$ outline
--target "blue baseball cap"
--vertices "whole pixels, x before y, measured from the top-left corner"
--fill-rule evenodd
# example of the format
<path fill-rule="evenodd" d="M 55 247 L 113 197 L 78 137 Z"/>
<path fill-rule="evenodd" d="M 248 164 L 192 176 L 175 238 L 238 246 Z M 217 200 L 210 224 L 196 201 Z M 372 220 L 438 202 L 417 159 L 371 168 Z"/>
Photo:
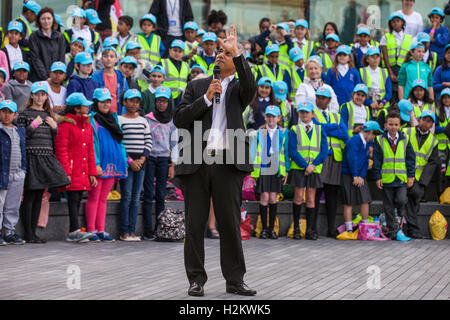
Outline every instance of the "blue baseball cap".
<path fill-rule="evenodd" d="M 28 1 L 28 2 L 24 4 L 24 7 L 32 11 L 36 14 L 36 16 L 38 15 L 41 9 L 41 6 L 37 3 L 34 1 Z"/>
<path fill-rule="evenodd" d="M 110 50 L 114 51 L 117 57 L 119 57 L 118 51 L 116 50 L 117 49 L 111 46 L 107 46 L 109 47 L 103 47 L 102 51 L 102 55 L 105 51 Z"/>
<path fill-rule="evenodd" d="M 370 46 L 367 51 L 366 54 L 366 56 L 376 55 L 380 55 L 380 49 L 378 47 L 374 46 Z"/>
<path fill-rule="evenodd" d="M 314 56 L 310 56 L 308 60 L 307 61 L 307 62 L 311 60 L 314 60 L 318 62 L 322 68 L 323 66 L 323 65 L 321 57 L 317 55 L 312 55 Z"/>
<path fill-rule="evenodd" d="M 265 55 L 268 56 L 272 53 L 275 52 L 279 52 L 280 50 L 278 45 L 273 43 L 268 45 L 267 45 L 265 49 Z"/>
<path fill-rule="evenodd" d="M 309 101 L 304 101 L 300 103 L 297 108 L 297 112 L 301 111 L 312 112 L 314 111 L 314 105 Z"/>
<path fill-rule="evenodd" d="M 279 107 L 274 105 L 270 105 L 266 107 L 265 111 L 265 115 L 281 116 L 281 111 Z"/>
<path fill-rule="evenodd" d="M 443 19 L 445 16 L 445 15 L 442 9 L 438 7 L 433 7 L 435 8 L 432 8 L 429 14 L 430 15 L 436 14 L 442 17 Z"/>
<path fill-rule="evenodd" d="M 125 99 L 129 99 L 138 98 L 141 100 L 142 100 L 142 96 L 139 90 L 135 89 L 128 89 L 125 93 L 123 98 Z"/>
<path fill-rule="evenodd" d="M 69 106 L 89 106 L 93 104 L 93 102 L 89 100 L 87 100 L 83 93 L 79 92 L 75 92 L 71 94 L 66 98 L 66 105 Z"/>
<path fill-rule="evenodd" d="M 330 89 L 324 86 L 322 86 L 318 88 L 316 92 L 316 95 L 325 97 L 330 98 L 332 97 L 331 91 L 329 90 Z"/>
<path fill-rule="evenodd" d="M 345 45 L 340 45 L 337 49 L 336 54 L 338 55 L 343 53 L 344 54 L 349 55 L 351 54 L 351 50 L 349 46 Z"/>
<path fill-rule="evenodd" d="M 127 56 L 121 60 L 120 64 L 133 64 L 136 69 L 138 65 L 136 58 L 131 56 Z"/>
<path fill-rule="evenodd" d="M 67 73 L 67 68 L 65 64 L 66 63 L 60 62 L 62 61 L 57 61 L 52 64 L 51 67 L 50 71 L 53 72 L 57 71 L 61 71 L 65 73 Z"/>
<path fill-rule="evenodd" d="M 73 17 L 87 18 L 86 17 L 86 11 L 83 9 L 78 7 L 74 9 L 73 8 L 71 15 Z"/>
<path fill-rule="evenodd" d="M 252 58 L 251 55 L 247 49 L 245 52 L 245 59 L 251 59 Z"/>
<path fill-rule="evenodd" d="M 340 42 L 340 39 L 338 35 L 334 33 L 330 33 L 332 34 L 328 34 L 325 38 L 325 41 L 330 40 L 332 40 L 336 42 Z"/>
<path fill-rule="evenodd" d="M 61 28 L 65 28 L 65 26 L 62 22 L 62 19 L 60 15 L 56 14 L 54 14 L 55 19 L 57 23 Z"/>
<path fill-rule="evenodd" d="M 420 32 L 417 36 L 417 41 L 423 43 L 430 42 L 431 40 L 429 34 L 424 32 Z"/>
<path fill-rule="evenodd" d="M 425 48 L 425 45 L 421 42 L 414 41 L 411 46 L 410 49 L 411 50 L 413 50 L 420 47 L 423 48 Z"/>
<path fill-rule="evenodd" d="M 102 22 L 99 18 L 97 11 L 93 9 L 87 9 L 86 12 L 86 16 L 89 22 L 89 23 L 94 24 L 101 24 Z"/>
<path fill-rule="evenodd" d="M 353 93 L 360 92 L 362 92 L 366 94 L 367 96 L 368 94 L 368 87 L 366 85 L 362 84 L 358 84 L 354 87 L 353 92 Z"/>
<path fill-rule="evenodd" d="M 268 86 L 273 87 L 273 81 L 268 77 L 261 77 L 258 82 L 257 85 L 257 86 L 264 85 Z"/>
<path fill-rule="evenodd" d="M 78 63 L 82 64 L 83 65 L 88 65 L 93 63 L 94 62 L 91 54 L 85 51 L 86 52 L 81 52 L 76 55 L 75 58 L 75 64 Z"/>
<path fill-rule="evenodd" d="M 433 122 L 437 121 L 435 119 L 435 115 L 433 111 L 431 110 L 426 110 L 421 113 L 421 114 L 418 118 L 430 117 L 433 121 Z"/>
<path fill-rule="evenodd" d="M 369 36 L 371 35 L 370 30 L 368 27 L 364 26 L 363 26 L 358 29 L 356 34 L 358 35 L 365 34 Z"/>
<path fill-rule="evenodd" d="M 419 86 L 426 90 L 427 88 L 426 82 L 423 80 L 421 79 L 417 79 L 413 81 L 412 85 L 412 89 L 418 86 Z"/>
<path fill-rule="evenodd" d="M 16 62 L 13 66 L 13 71 L 20 70 L 27 70 L 25 71 L 30 72 L 30 67 L 28 63 L 23 61 L 18 61 L 20 62 Z"/>
<path fill-rule="evenodd" d="M 157 21 L 156 17 L 152 14 L 145 14 L 141 19 L 141 21 L 145 20 L 149 20 L 150 21 L 154 24 L 156 25 Z"/>
<path fill-rule="evenodd" d="M 9 31 L 13 31 L 14 30 L 19 32 L 20 34 L 23 30 L 23 25 L 17 21 L 12 21 L 10 22 L 9 22 L 7 30 Z"/>
<path fill-rule="evenodd" d="M 155 98 L 159 98 L 161 97 L 166 98 L 170 100 L 171 98 L 172 93 L 170 88 L 164 87 L 165 86 L 161 86 L 157 88 L 155 92 Z"/>
<path fill-rule="evenodd" d="M 17 105 L 14 101 L 10 100 L 2 100 L 4 101 L 0 102 L 0 110 L 4 109 L 5 108 L 9 109 L 12 112 L 17 112 Z"/>
<path fill-rule="evenodd" d="M 294 47 L 289 50 L 289 58 L 294 62 L 296 62 L 302 59 L 304 59 L 304 55 L 303 51 L 299 48 L 298 47 Z"/>
<path fill-rule="evenodd" d="M 3 73 L 5 81 L 7 79 L 8 75 L 5 69 L 0 67 L 0 72 Z"/>
<path fill-rule="evenodd" d="M 37 81 L 39 82 L 34 82 L 31 87 L 31 92 L 32 94 L 36 93 L 40 91 L 42 91 L 48 94 L 48 83 L 45 81 Z"/>
<path fill-rule="evenodd" d="M 285 30 L 285 31 L 289 33 L 290 29 L 289 31 L 289 26 L 285 23 L 279 23 L 278 25 L 277 23 L 277 28 L 281 28 Z"/>
<path fill-rule="evenodd" d="M 276 98 L 280 100 L 281 101 L 285 101 L 287 97 L 288 92 L 288 88 L 287 84 L 283 81 L 276 81 L 273 85 L 273 90 Z"/>
<path fill-rule="evenodd" d="M 191 29 L 197 31 L 198 29 L 198 24 L 197 26 L 196 22 L 192 21 L 189 21 L 184 24 L 183 30 Z"/>
<path fill-rule="evenodd" d="M 103 42 L 103 47 L 118 46 L 119 46 L 119 42 L 117 38 L 111 36 L 106 38 L 105 39 Z"/>
<path fill-rule="evenodd" d="M 112 100 L 112 98 L 110 92 L 108 88 L 97 88 L 96 90 L 95 88 L 93 95 L 93 99 L 100 101 Z"/>
<path fill-rule="evenodd" d="M 305 27 L 303 28 L 309 29 L 309 24 L 307 20 L 303 19 L 299 19 L 295 21 L 295 28 L 299 27 L 300 26 Z"/>
<path fill-rule="evenodd" d="M 411 118 L 411 112 L 413 111 L 413 107 L 412 103 L 409 100 L 403 99 L 398 102 L 398 107 L 400 111 L 400 115 L 402 120 L 406 122 L 409 122 Z"/>
<path fill-rule="evenodd" d="M 199 30 L 198 28 L 197 35 L 197 36 L 201 36 L 205 34 L 206 33 L 205 30 L 200 28 Z"/>
<path fill-rule="evenodd" d="M 446 95 L 450 96 L 450 88 L 446 88 L 442 90 L 440 94 L 441 97 L 445 95 Z"/>
<path fill-rule="evenodd" d="M 82 44 L 84 49 L 86 49 L 87 45 L 84 39 L 79 37 L 79 38 L 74 39 L 70 42 L 73 43 L 78 42 Z"/>
<path fill-rule="evenodd" d="M 380 127 L 378 122 L 376 121 L 370 120 L 372 121 L 368 121 L 362 125 L 362 130 L 367 132 L 368 131 L 374 131 L 379 134 L 383 134 L 383 132 Z"/>
<path fill-rule="evenodd" d="M 205 75 L 206 73 L 206 72 L 205 68 L 198 64 L 196 64 L 191 67 L 191 71 L 194 69 L 200 69 Z"/>
<path fill-rule="evenodd" d="M 166 75 L 164 68 L 160 65 L 156 65 L 151 69 L 150 74 L 154 72 L 159 72 L 163 74 L 165 77 Z"/>
<path fill-rule="evenodd" d="M 185 49 L 185 42 L 181 40 L 177 39 L 175 40 L 173 40 L 170 47 L 171 48 L 177 47 L 184 51 Z"/>
<path fill-rule="evenodd" d="M 406 21 L 402 13 L 398 12 L 394 12 L 396 13 L 392 13 L 389 18 L 389 21 L 391 21 L 395 18 L 398 18 L 404 21 L 405 23 Z"/>
<path fill-rule="evenodd" d="M 138 48 L 140 49 L 142 48 L 139 42 L 135 41 L 135 40 L 128 42 L 126 45 L 125 49 L 126 51 L 131 50 Z"/>
<path fill-rule="evenodd" d="M 202 42 L 204 42 L 208 41 L 217 42 L 217 35 L 215 33 L 211 32 L 206 32 L 202 37 Z"/>

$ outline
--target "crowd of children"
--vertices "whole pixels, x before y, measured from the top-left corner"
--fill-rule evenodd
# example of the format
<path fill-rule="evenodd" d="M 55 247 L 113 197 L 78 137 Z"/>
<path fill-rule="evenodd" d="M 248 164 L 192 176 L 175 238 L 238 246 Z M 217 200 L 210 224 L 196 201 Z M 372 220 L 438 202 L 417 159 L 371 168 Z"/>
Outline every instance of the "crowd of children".
<path fill-rule="evenodd" d="M 50 7 L 43 8 L 34 1 L 27 1 L 19 18 L 9 23 L 0 47 L 0 172 L 0 225 L 4 230 L 0 237 L 0 244 L 45 243 L 36 232 L 44 191 L 54 188 L 66 194 L 70 222 L 66 240 L 73 242 L 110 242 L 115 240 L 105 231 L 107 197 L 114 186 L 120 183 L 120 241 L 141 241 L 135 230 L 141 194 L 143 189 L 144 239 L 153 239 L 155 230 L 152 215 L 154 198 L 156 216 L 164 211 L 166 180 L 174 178 L 174 166 L 178 158 L 177 131 L 172 119 L 189 81 L 212 75 L 220 39 L 225 37 L 223 30 L 205 32 L 192 20 L 183 25 L 184 36 L 165 45 L 156 31 L 158 22 L 154 15 L 145 13 L 139 21 L 140 33 L 131 32 L 134 22 L 130 16 L 120 16 L 116 33 L 102 40 L 95 28 L 101 22 L 95 9 L 74 8 L 72 28 L 61 31 L 64 26 Z M 300 239 L 299 219 L 304 202 L 307 222 L 306 239 L 318 239 L 317 223 L 320 200 L 324 194 L 328 223 L 328 237 L 337 237 L 335 219 L 341 193 L 346 231 L 352 232 L 352 206 L 361 206 L 362 221 L 367 223 L 371 198 L 367 177 L 368 173 L 382 192 L 389 236 L 393 237 L 399 227 L 394 212 L 407 217 L 408 225 L 407 234 L 415 239 L 423 237 L 417 225 L 417 215 L 424 192 L 433 176 L 437 177 L 437 192 L 441 193 L 450 183 L 450 142 L 444 131 L 450 121 L 450 49 L 448 29 L 441 25 L 445 17 L 441 9 L 433 8 L 428 15 L 432 26 L 413 36 L 406 32 L 407 19 L 400 12 L 392 13 L 387 22 L 387 31 L 378 44 L 367 25 L 359 25 L 355 33 L 355 42 L 347 45 L 341 42 L 337 27 L 332 21 L 326 24 L 320 41 L 311 40 L 308 20 L 297 19 L 291 31 L 288 22 L 271 24 L 257 36 L 245 55 L 257 83 L 257 94 L 242 115 L 246 129 L 254 132 L 251 149 L 256 183 L 255 191 L 260 194 L 260 211 L 263 230 L 259 237 L 275 239 L 274 224 L 277 214 L 277 197 L 286 183 L 294 187 L 293 209 L 294 239 Z M 85 190 L 88 194 L 85 213 L 87 230 L 79 225 L 80 205 Z M 20 216 L 24 229 L 23 240 L 14 230 Z M 34 22 L 39 30 L 31 31 Z"/>

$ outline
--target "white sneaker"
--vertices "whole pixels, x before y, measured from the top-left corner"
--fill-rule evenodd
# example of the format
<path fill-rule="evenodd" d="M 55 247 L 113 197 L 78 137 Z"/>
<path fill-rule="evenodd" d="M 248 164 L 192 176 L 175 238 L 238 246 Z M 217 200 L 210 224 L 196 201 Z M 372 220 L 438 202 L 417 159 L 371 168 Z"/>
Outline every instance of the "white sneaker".
<path fill-rule="evenodd" d="M 133 240 L 129 240 L 132 241 L 139 242 L 141 241 L 141 237 L 137 236 L 134 234 L 130 234 L 129 238 Z"/>

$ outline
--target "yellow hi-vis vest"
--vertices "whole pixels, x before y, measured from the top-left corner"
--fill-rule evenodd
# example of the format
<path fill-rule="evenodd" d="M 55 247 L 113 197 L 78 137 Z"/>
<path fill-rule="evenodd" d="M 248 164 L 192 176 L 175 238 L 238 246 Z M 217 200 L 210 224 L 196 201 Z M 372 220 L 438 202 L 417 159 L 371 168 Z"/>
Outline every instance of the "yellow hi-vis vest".
<path fill-rule="evenodd" d="M 444 151 L 447 149 L 449 149 L 450 151 L 450 141 L 445 133 L 439 133 L 441 134 L 436 134 L 436 138 L 438 139 L 438 149 L 442 151 Z M 444 111 L 444 121 L 439 121 L 439 126 L 445 128 L 450 120 L 450 119 L 447 119 Z M 437 109 L 436 112 L 436 119 L 439 119 L 439 109 Z M 450 171 L 450 170 L 446 170 L 449 171 Z"/>
<path fill-rule="evenodd" d="M 272 144 L 272 148 L 274 152 L 270 158 L 269 174 L 271 175 L 279 173 L 279 175 L 283 177 L 286 176 L 286 168 L 285 155 L 284 144 L 287 136 L 284 136 L 280 147 L 279 144 L 279 134 L 284 134 L 286 130 L 285 128 L 279 128 L 277 134 L 273 136 L 275 138 Z M 253 165 L 254 169 L 252 173 L 251 172 L 251 177 L 255 178 L 259 178 L 261 174 L 261 166 L 263 155 L 263 151 L 267 153 L 267 137 L 268 133 L 267 129 L 262 128 L 258 130 L 257 137 L 257 149 L 256 154 Z M 277 165 L 278 164 L 276 172 L 273 172 L 272 167 Z M 279 158 L 275 158 L 277 153 Z"/>
<path fill-rule="evenodd" d="M 415 166 L 416 170 L 415 171 L 415 181 L 419 181 L 424 169 L 427 164 L 433 150 L 438 143 L 436 138 L 433 134 L 429 133 L 427 138 L 419 150 L 418 143 L 416 133 L 417 129 L 412 127 L 404 129 L 404 131 L 409 137 L 412 146 L 415 152 L 416 158 Z"/>
<path fill-rule="evenodd" d="M 295 101 L 295 96 L 298 88 L 303 82 L 299 75 L 298 74 L 295 68 L 295 66 L 292 66 L 291 70 L 290 68 L 291 87 L 291 92 L 290 94 L 294 101 Z M 306 73 L 306 69 L 305 72 L 305 76 L 307 76 Z"/>
<path fill-rule="evenodd" d="M 402 66 L 406 59 L 407 53 L 409 52 L 412 42 L 412 36 L 405 33 L 403 41 L 399 51 L 399 55 L 397 57 L 397 43 L 395 38 L 392 33 L 385 33 L 386 40 L 386 44 L 388 59 L 390 66 Z"/>
<path fill-rule="evenodd" d="M 266 77 L 270 78 L 273 82 L 279 81 L 283 81 L 284 76 L 285 72 L 290 72 L 285 67 L 280 64 L 278 64 L 279 68 L 278 69 L 278 74 L 274 75 L 272 71 L 267 64 L 263 63 L 265 64 L 259 65 L 257 66 L 258 70 L 255 74 L 255 80 L 257 77 L 258 72 L 262 77 Z"/>
<path fill-rule="evenodd" d="M 194 55 L 193 58 L 196 64 L 200 65 L 201 66 L 205 69 L 207 75 L 213 75 L 214 68 L 215 66 L 215 62 L 213 62 L 208 66 L 206 62 L 202 57 L 198 55 Z"/>
<path fill-rule="evenodd" d="M 322 68 L 324 73 L 326 74 L 331 67 L 332 69 L 333 63 L 333 62 L 331 59 L 331 58 L 328 53 L 324 52 L 320 54 L 320 57 L 322 61 L 323 68 Z"/>
<path fill-rule="evenodd" d="M 189 67 L 187 63 L 183 61 L 181 68 L 179 72 L 173 63 L 168 59 L 162 59 L 161 62 L 166 74 L 166 77 L 164 82 L 164 86 L 170 88 L 172 92 L 172 98 L 175 99 L 186 89 L 189 72 Z"/>
<path fill-rule="evenodd" d="M 144 59 L 155 65 L 159 64 L 161 62 L 160 49 L 161 42 L 161 38 L 159 35 L 153 34 L 152 41 L 150 47 L 144 35 L 139 33 L 138 37 L 138 41 L 141 46 L 140 57 L 142 59 Z"/>
<path fill-rule="evenodd" d="M 387 184 L 394 182 L 395 178 L 399 178 L 402 182 L 407 183 L 407 171 L 405 158 L 406 154 L 406 150 L 408 142 L 409 137 L 407 135 L 405 139 L 402 139 L 398 142 L 395 154 L 393 152 L 389 142 L 383 135 L 377 136 L 377 140 L 381 147 L 384 157 L 381 169 L 382 183 Z"/>
<path fill-rule="evenodd" d="M 438 58 L 438 56 L 436 52 L 429 51 L 430 55 L 430 57 L 428 63 L 429 66 L 432 72 L 434 72 L 437 66 Z"/>
<path fill-rule="evenodd" d="M 304 60 L 307 61 L 307 60 L 311 55 L 313 50 L 316 45 L 316 44 L 314 41 L 305 39 L 305 43 L 306 42 L 302 47 L 301 49 L 304 55 Z M 294 45 L 295 47 L 299 47 L 297 40 L 296 42 L 295 40 Z"/>
<path fill-rule="evenodd" d="M 380 78 L 379 85 L 380 83 L 379 93 L 381 96 L 381 100 L 383 100 L 386 94 L 386 89 L 385 85 L 388 77 L 388 73 L 387 69 L 379 67 L 379 80 Z M 369 68 L 371 67 L 366 67 L 364 68 L 360 68 L 360 73 L 362 81 L 368 88 L 369 90 L 369 96 L 371 89 L 372 85 L 372 81 L 371 74 Z"/>
<path fill-rule="evenodd" d="M 355 110 L 355 106 L 353 102 L 354 101 L 351 101 L 344 104 L 340 107 L 340 112 L 344 106 L 346 106 L 348 111 L 348 121 L 347 125 L 349 137 L 350 139 L 353 135 L 353 131 L 355 123 L 354 120 Z M 368 121 L 370 118 L 370 110 L 368 106 L 365 106 L 367 115 L 365 120 L 364 123 Z"/>
<path fill-rule="evenodd" d="M 429 104 L 429 103 L 425 104 L 424 105 L 422 111 L 421 109 L 418 105 L 414 105 L 414 112 L 416 119 L 418 119 L 422 113 L 423 111 L 430 110 L 434 110 L 434 103 Z"/>
<path fill-rule="evenodd" d="M 194 43 L 191 48 L 190 43 L 189 45 L 187 41 L 185 43 L 185 52 L 184 52 L 186 56 L 190 54 L 195 47 L 196 49 L 199 45 L 199 44 L 196 40 Z"/>
<path fill-rule="evenodd" d="M 285 44 L 279 45 L 280 50 L 279 53 L 278 64 L 283 66 L 287 69 L 289 69 L 291 65 L 291 61 L 289 57 L 288 48 L 288 47 L 287 43 L 283 43 Z M 269 60 L 268 59 L 266 55 L 264 58 L 264 62 Z M 272 41 L 269 41 L 267 45 L 269 45 L 273 43 Z"/>
<path fill-rule="evenodd" d="M 289 127 L 289 123 L 291 119 L 291 114 L 292 110 L 290 105 L 288 105 L 288 101 L 286 100 L 284 101 L 282 101 L 280 105 L 281 114 L 281 118 L 282 124 L 284 128 L 288 128 Z"/>
<path fill-rule="evenodd" d="M 321 125 L 313 125 L 311 129 L 312 131 L 311 140 L 308 136 L 302 125 L 299 124 L 291 128 L 296 133 L 297 139 L 297 151 L 302 158 L 309 164 L 312 164 L 315 159 L 317 158 L 320 153 L 321 149 Z M 291 169 L 307 170 L 305 168 L 301 168 L 295 161 L 291 161 Z M 315 167 L 314 173 L 320 174 L 322 170 L 323 164 L 321 164 Z"/>
<path fill-rule="evenodd" d="M 343 158 L 342 152 L 345 146 L 344 142 L 342 140 L 332 137 L 328 137 L 327 135 L 328 142 L 328 146 L 332 148 L 333 152 L 333 156 L 335 161 L 340 162 L 344 159 Z M 315 116 L 314 116 L 316 120 L 320 123 L 327 123 L 327 122 L 324 116 L 320 110 L 316 108 L 314 111 Z M 330 119 L 330 123 L 333 123 L 339 125 L 341 119 L 339 114 L 337 114 L 329 112 Z"/>

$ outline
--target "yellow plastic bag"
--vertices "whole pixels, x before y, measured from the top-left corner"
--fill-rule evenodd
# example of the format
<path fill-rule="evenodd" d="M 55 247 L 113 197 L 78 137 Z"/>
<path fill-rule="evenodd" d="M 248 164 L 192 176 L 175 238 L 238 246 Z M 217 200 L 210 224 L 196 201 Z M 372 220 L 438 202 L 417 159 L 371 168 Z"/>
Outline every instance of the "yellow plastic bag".
<path fill-rule="evenodd" d="M 277 193 L 277 202 L 283 201 L 284 200 L 284 196 L 283 193 L 279 193 L 278 195 Z"/>
<path fill-rule="evenodd" d="M 357 230 L 352 233 L 347 231 L 345 231 L 338 235 L 337 238 L 339 240 L 357 240 L 358 238 L 358 230 Z"/>
<path fill-rule="evenodd" d="M 259 214 L 258 217 L 255 230 L 255 234 L 259 239 L 260 234 L 262 231 L 262 226 L 261 217 Z M 279 232 L 279 221 L 278 217 L 276 217 L 274 225 L 274 230 L 277 236 L 278 236 Z M 269 212 L 267 215 L 267 221 L 269 221 Z"/>
<path fill-rule="evenodd" d="M 300 228 L 300 234 L 302 238 L 305 238 L 306 230 L 306 219 L 302 218 L 300 220 L 299 218 Z M 293 238 L 294 232 L 294 223 L 293 221 L 290 225 L 287 235 L 287 238 Z"/>
<path fill-rule="evenodd" d="M 450 204 L 450 187 L 449 187 L 441 194 L 440 199 L 440 204 Z"/>
<path fill-rule="evenodd" d="M 112 201 L 116 201 L 121 200 L 121 195 L 118 191 L 114 190 L 112 190 L 108 195 L 107 200 Z"/>
<path fill-rule="evenodd" d="M 446 236 L 448 225 L 446 220 L 444 216 L 437 210 L 436 210 L 431 217 L 429 221 L 429 226 L 432 239 L 437 240 L 443 240 Z"/>

